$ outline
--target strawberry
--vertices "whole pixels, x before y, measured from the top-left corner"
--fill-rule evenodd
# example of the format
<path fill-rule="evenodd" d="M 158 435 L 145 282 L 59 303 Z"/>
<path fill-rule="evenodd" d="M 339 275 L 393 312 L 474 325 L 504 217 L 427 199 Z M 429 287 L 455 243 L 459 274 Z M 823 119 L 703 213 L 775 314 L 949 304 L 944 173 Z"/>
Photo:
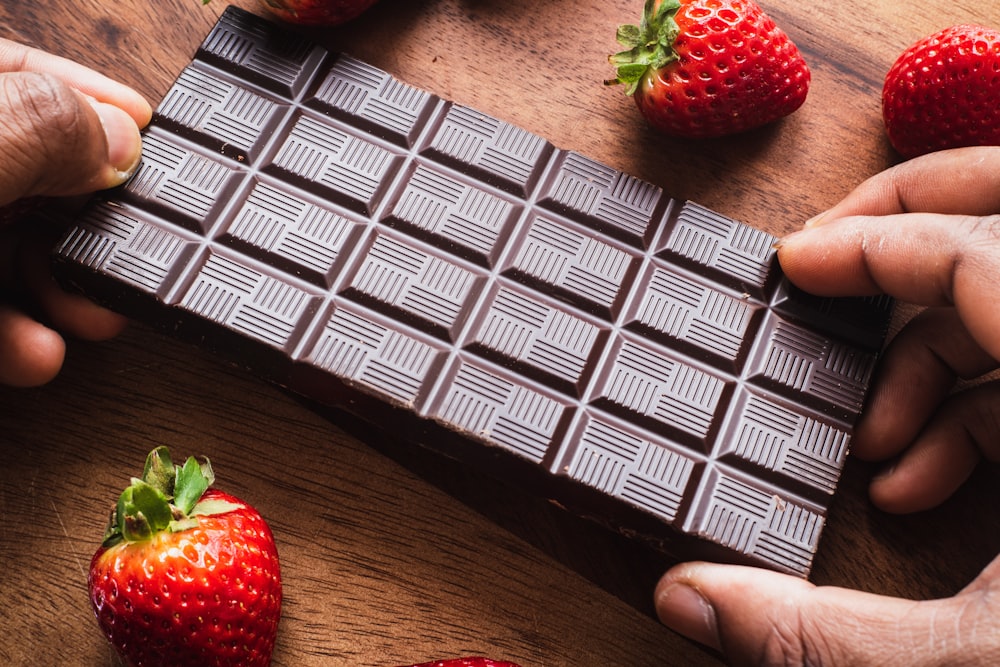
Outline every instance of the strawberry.
<path fill-rule="evenodd" d="M 378 0 L 261 0 L 271 13 L 287 22 L 305 25 L 321 25 L 330 26 L 339 25 L 355 18 L 375 3 Z"/>
<path fill-rule="evenodd" d="M 887 73 L 882 94 L 883 120 L 891 145 L 904 157 L 909 158 L 937 150 L 966 146 L 1000 144 L 1000 31 L 974 25 L 957 25 L 945 29 L 917 41 L 898 57 Z"/>
<path fill-rule="evenodd" d="M 796 45 L 753 0 L 646 0 L 640 25 L 620 25 L 616 39 L 627 49 L 611 56 L 609 60 L 617 69 L 617 77 L 607 84 L 625 84 L 626 93 L 633 96 L 639 109 L 652 126 L 669 135 L 694 138 L 718 137 L 750 130 L 791 114 L 803 104 L 808 92 L 810 72 Z"/>
<path fill-rule="evenodd" d="M 173 466 L 167 448 L 161 446 L 148 455 L 142 479 L 134 479 L 118 499 L 103 542 L 92 559 L 89 574 L 89 596 L 101 629 L 127 664 L 136 667 L 216 667 L 221 666 L 260 667 L 269 665 L 278 627 L 282 594 L 278 557 L 271 531 L 259 513 L 248 504 L 224 492 L 208 488 L 215 479 L 209 462 L 189 458 L 183 466 Z"/>
<path fill-rule="evenodd" d="M 470 657 L 428 662 L 410 666 L 411 667 L 520 667 L 512 662 L 495 661 L 484 657 Z"/>

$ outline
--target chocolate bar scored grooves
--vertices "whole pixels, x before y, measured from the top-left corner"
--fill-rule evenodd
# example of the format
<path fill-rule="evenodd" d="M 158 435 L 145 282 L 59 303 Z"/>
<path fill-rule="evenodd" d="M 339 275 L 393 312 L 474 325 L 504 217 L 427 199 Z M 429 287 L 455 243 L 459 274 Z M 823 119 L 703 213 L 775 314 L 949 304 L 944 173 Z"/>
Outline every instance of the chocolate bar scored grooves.
<path fill-rule="evenodd" d="M 807 576 L 893 306 L 887 298 L 820 300 L 788 285 L 775 261 L 772 236 L 694 204 L 668 198 L 660 188 L 568 151 L 513 125 L 408 85 L 348 55 L 332 53 L 252 14 L 230 6 L 161 103 L 144 137 L 144 158 L 129 183 L 94 200 L 57 247 L 54 268 L 61 281 L 136 319 L 150 323 L 318 401 L 351 411 L 405 440 L 419 442 L 545 494 L 569 508 L 676 555 L 748 563 Z"/>

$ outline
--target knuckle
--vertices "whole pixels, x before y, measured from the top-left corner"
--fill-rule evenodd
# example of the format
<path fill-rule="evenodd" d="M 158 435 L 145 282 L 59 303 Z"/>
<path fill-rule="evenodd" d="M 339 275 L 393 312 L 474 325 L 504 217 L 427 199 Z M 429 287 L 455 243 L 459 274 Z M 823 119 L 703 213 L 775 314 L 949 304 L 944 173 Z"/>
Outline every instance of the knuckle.
<path fill-rule="evenodd" d="M 754 663 L 759 667 L 821 667 L 843 664 L 836 648 L 836 644 L 829 636 L 830 624 L 820 622 L 816 616 L 802 613 L 798 610 L 789 610 L 790 613 L 780 615 L 782 620 L 772 624 L 771 632 L 763 643 L 759 659 Z"/>
<path fill-rule="evenodd" d="M 21 73 L 8 79 L 9 84 L 5 91 L 8 105 L 17 116 L 16 120 L 23 130 L 53 146 L 57 146 L 75 138 L 81 125 L 85 124 L 84 111 L 78 97 L 68 86 L 52 75 L 31 73 Z"/>
<path fill-rule="evenodd" d="M 4 77 L 0 93 L 0 106 L 5 109 L 6 136 L 1 137 L 8 167 L 30 175 L 39 171 L 38 165 L 52 164 L 63 156 L 72 156 L 79 153 L 82 130 L 87 127 L 88 120 L 79 98 L 69 87 L 52 75 L 21 72 Z"/>

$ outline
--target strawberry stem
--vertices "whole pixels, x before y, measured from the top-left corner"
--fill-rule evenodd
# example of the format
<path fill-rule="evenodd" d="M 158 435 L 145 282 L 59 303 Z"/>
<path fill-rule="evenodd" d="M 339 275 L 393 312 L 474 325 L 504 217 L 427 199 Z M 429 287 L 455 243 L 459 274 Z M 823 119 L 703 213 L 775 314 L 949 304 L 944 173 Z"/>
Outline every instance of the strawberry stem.
<path fill-rule="evenodd" d="M 616 67 L 617 78 L 604 81 L 606 85 L 624 84 L 626 95 L 632 95 L 649 70 L 658 70 L 679 58 L 672 45 L 681 31 L 674 17 L 681 5 L 679 0 L 664 0 L 657 5 L 657 0 L 646 0 L 640 25 L 625 24 L 618 27 L 616 39 L 626 49 L 608 57 L 609 62 Z"/>
<path fill-rule="evenodd" d="M 139 542 L 151 539 L 156 533 L 166 530 L 176 532 L 197 525 L 196 517 L 233 511 L 238 505 L 219 501 L 198 503 L 216 478 L 207 457 L 201 463 L 194 457 L 189 457 L 182 467 L 174 464 L 166 447 L 161 446 L 150 452 L 145 461 L 142 478 L 133 478 L 130 484 L 122 493 L 110 518 L 103 542 L 105 548 L 121 542 Z"/>

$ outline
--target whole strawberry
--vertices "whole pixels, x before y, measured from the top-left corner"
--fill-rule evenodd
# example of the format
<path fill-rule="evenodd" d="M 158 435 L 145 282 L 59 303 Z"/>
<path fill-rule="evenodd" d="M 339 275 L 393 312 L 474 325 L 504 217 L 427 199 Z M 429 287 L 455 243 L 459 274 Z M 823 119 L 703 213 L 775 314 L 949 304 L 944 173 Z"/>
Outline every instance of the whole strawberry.
<path fill-rule="evenodd" d="M 651 125 L 669 135 L 696 138 L 718 137 L 750 130 L 791 114 L 803 104 L 807 95 L 811 76 L 808 67 L 794 43 L 754 1 L 742 0 L 646 0 L 640 25 L 620 25 L 616 39 L 627 49 L 608 58 L 617 69 L 617 77 L 607 84 L 624 84 Z"/>
<path fill-rule="evenodd" d="M 209 462 L 189 458 L 183 466 L 174 466 L 165 447 L 149 453 L 142 478 L 133 480 L 120 497 L 112 514 L 104 541 L 92 559 L 88 578 L 90 599 L 100 627 L 127 664 L 136 667 L 261 667 L 269 665 L 279 623 L 282 594 L 278 556 L 270 529 L 255 509 L 231 495 L 208 488 L 215 479 Z"/>
<path fill-rule="evenodd" d="M 1000 144 L 1000 31 L 973 25 L 959 25 L 944 29 L 915 43 L 900 55 L 889 70 L 884 83 L 882 100 L 884 124 L 891 144 L 904 157 L 909 158 L 933 151 L 964 146 Z"/>

